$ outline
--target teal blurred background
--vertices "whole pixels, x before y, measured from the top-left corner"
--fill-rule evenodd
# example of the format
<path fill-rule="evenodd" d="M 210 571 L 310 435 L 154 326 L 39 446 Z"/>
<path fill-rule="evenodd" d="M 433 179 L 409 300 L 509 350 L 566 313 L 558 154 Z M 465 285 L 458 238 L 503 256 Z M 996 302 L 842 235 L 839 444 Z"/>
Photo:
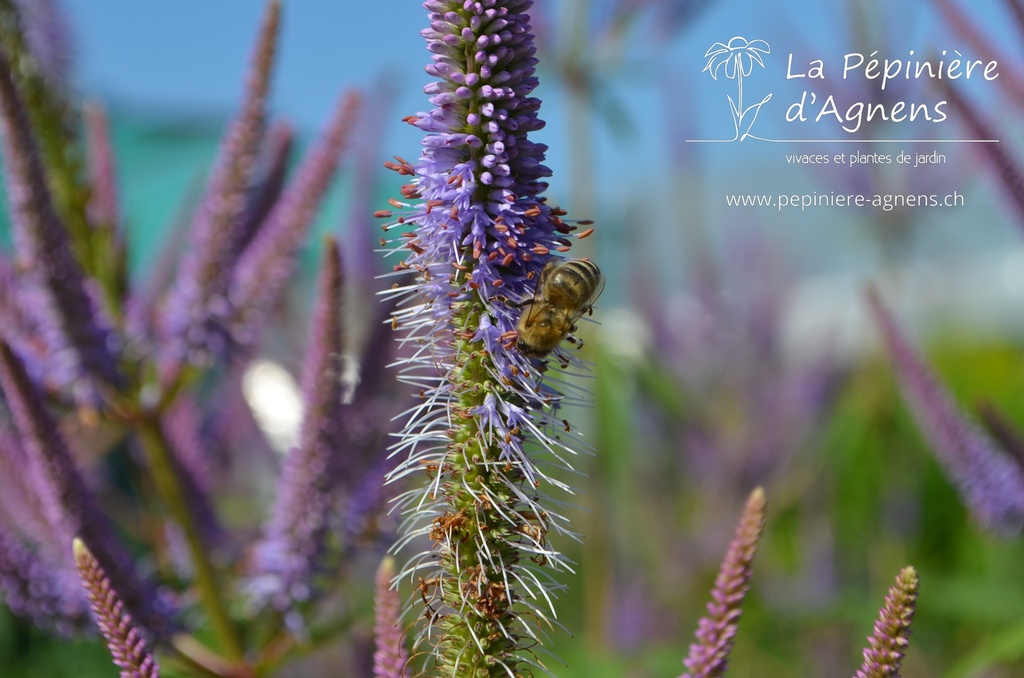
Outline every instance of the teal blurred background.
<path fill-rule="evenodd" d="M 829 124 L 786 124 L 784 112 L 807 85 L 785 78 L 788 54 L 798 63 L 821 58 L 834 74 L 816 87 L 842 100 L 937 101 L 942 93 L 924 82 L 897 82 L 884 93 L 834 72 L 851 50 L 903 58 L 954 49 L 985 60 L 980 45 L 999 54 L 1001 80 L 963 82 L 965 93 L 995 126 L 1002 150 L 1024 159 L 1016 78 L 1024 71 L 1023 28 L 1001 0 L 956 5 L 983 36 L 977 44 L 938 2 L 614 2 L 610 0 L 541 0 L 537 12 L 544 144 L 550 145 L 551 199 L 576 217 L 596 220 L 597 232 L 577 249 L 599 262 L 609 281 L 592 325 L 583 327 L 584 357 L 594 362 L 594 409 L 572 413 L 597 453 L 579 458 L 575 520 L 585 542 L 558 544 L 580 565 L 557 609 L 565 628 L 551 649 L 566 665 L 541 657 L 558 676 L 677 676 L 748 491 L 763 484 L 768 498 L 768 521 L 732 660 L 730 677 L 851 675 L 888 587 L 901 567 L 912 563 L 921 575 L 921 595 L 904 677 L 1024 676 L 1024 542 L 988 537 L 972 521 L 901 404 L 860 295 L 866 282 L 876 282 L 965 408 L 990 400 L 1023 426 L 1024 223 L 977 144 L 921 144 L 920 152 L 941 151 L 948 162 L 932 167 L 805 167 L 786 162 L 787 153 L 899 152 L 914 138 L 971 138 L 954 110 L 943 125 L 870 124 L 852 136 Z M 63 0 L 76 41 L 76 88 L 110 108 L 135 271 L 151 268 L 199 187 L 238 96 L 261 2 L 143 4 L 126 1 Z M 363 88 L 379 124 L 367 126 L 317 229 L 341 234 L 349 266 L 384 270 L 372 248 L 379 235 L 368 214 L 398 193 L 399 180 L 381 166 L 393 154 L 415 158 L 419 139 L 400 117 L 426 109 L 422 11 L 417 2 L 285 2 L 285 20 L 271 109 L 308 136 L 319 129 L 344 87 Z M 747 81 L 748 104 L 771 91 L 754 129 L 772 139 L 891 139 L 889 144 L 688 143 L 732 134 L 727 98 L 737 83 L 702 72 L 708 47 L 736 35 L 766 40 L 773 50 Z M 57 644 L 0 611 L 0 676 L 113 676 L 105 649 L 93 642 Z M 805 211 L 726 206 L 725 195 L 834 192 L 964 194 L 963 208 L 810 208 Z M 286 675 L 330 675 L 332 648 L 326 648 Z M 308 306 L 316 236 L 293 296 Z"/>

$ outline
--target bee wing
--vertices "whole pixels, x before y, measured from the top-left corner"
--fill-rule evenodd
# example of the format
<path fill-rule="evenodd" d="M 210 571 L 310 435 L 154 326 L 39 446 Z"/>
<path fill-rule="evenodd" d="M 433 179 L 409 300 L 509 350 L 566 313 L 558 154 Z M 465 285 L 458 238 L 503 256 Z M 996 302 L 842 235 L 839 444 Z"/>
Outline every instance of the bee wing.
<path fill-rule="evenodd" d="M 585 303 L 581 305 L 579 309 L 572 317 L 571 324 L 573 325 L 586 313 L 591 309 L 593 305 L 604 290 L 606 281 L 603 275 L 599 274 L 599 279 L 592 292 L 588 297 Z"/>
<path fill-rule="evenodd" d="M 603 292 L 606 282 L 605 277 L 601 274 L 599 274 L 599 280 L 592 293 L 588 299 L 586 304 L 586 308 L 589 309 L 597 300 Z"/>
<path fill-rule="evenodd" d="M 543 297 L 543 291 L 548 280 L 559 264 L 555 259 L 551 259 L 544 267 L 539 275 L 533 299 L 525 304 L 527 308 L 522 312 L 527 313 L 523 322 L 525 327 L 531 327 L 534 322 L 534 316 L 537 310 L 542 307 Z"/>

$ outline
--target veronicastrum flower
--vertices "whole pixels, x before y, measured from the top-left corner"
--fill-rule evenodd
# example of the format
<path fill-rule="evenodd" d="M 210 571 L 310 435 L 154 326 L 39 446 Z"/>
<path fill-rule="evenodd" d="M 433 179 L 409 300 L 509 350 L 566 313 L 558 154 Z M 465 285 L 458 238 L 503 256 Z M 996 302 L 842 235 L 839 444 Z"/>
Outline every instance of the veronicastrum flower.
<path fill-rule="evenodd" d="M 700 620 L 696 634 L 697 642 L 691 645 L 689 656 L 684 662 L 688 670 L 681 678 L 718 678 L 725 674 L 729 655 L 737 632 L 739 618 L 742 614 L 741 605 L 749 588 L 749 581 L 752 574 L 752 564 L 765 523 L 765 496 L 762 488 L 756 488 L 750 495 L 734 537 L 723 561 L 712 592 L 712 599 L 707 606 L 707 615 Z"/>
<path fill-rule="evenodd" d="M 66 442 L 60 433 L 56 422 L 47 409 L 42 396 L 31 383 L 21 363 L 6 344 L 0 342 L 0 390 L 10 410 L 24 453 L 26 485 L 39 497 L 44 513 L 50 544 L 58 544 L 67 562 L 66 545 L 76 537 L 87 539 L 107 575 L 114 579 L 125 602 L 142 625 L 157 636 L 170 632 L 172 625 L 170 611 L 149 584 L 138 575 L 129 554 L 115 533 L 108 517 L 100 511 L 96 498 L 86 484 Z"/>
<path fill-rule="evenodd" d="M 73 554 L 83 586 L 87 593 L 99 627 L 111 652 L 115 664 L 121 669 L 120 674 L 121 678 L 158 678 L 159 668 L 140 632 L 135 626 L 120 597 L 100 564 L 81 539 L 73 540 Z"/>
<path fill-rule="evenodd" d="M 226 326 L 231 310 L 228 298 L 231 272 L 237 252 L 235 247 L 245 223 L 246 193 L 252 182 L 266 125 L 266 107 L 280 21 L 280 2 L 272 0 L 267 6 L 254 52 L 252 64 L 240 111 L 229 127 L 204 196 L 189 231 L 189 248 L 181 260 L 174 284 L 168 295 L 160 320 L 164 367 L 171 372 L 178 371 L 182 360 L 199 365 L 208 364 L 212 357 L 221 357 L 229 345 Z"/>
<path fill-rule="evenodd" d="M 426 485 L 400 495 L 396 505 L 407 515 L 399 547 L 427 536 L 434 546 L 414 556 L 400 575 L 416 581 L 427 603 L 426 624 L 420 639 L 436 643 L 434 659 L 443 675 L 520 675 L 538 660 L 523 647 L 538 645 L 554 617 L 552 596 L 560 587 L 539 566 L 568 570 L 570 564 L 548 543 L 549 530 L 572 534 L 547 492 L 552 486 L 571 493 L 569 486 L 549 473 L 550 467 L 570 468 L 566 458 L 576 452 L 562 440 L 575 431 L 553 413 L 562 396 L 541 382 L 545 367 L 522 356 L 511 344 L 520 311 L 516 303 L 532 298 L 539 274 L 555 250 L 568 251 L 570 226 L 540 196 L 550 171 L 542 164 L 546 148 L 526 138 L 543 124 L 537 117 L 539 101 L 529 95 L 537 85 L 528 0 L 426 1 L 430 24 L 422 33 L 433 56 L 426 72 L 438 79 L 424 88 L 435 109 L 405 119 L 426 133 L 419 163 L 387 163 L 390 168 L 414 179 L 401 190 L 407 201 L 391 201 L 403 213 L 385 229 L 400 229 L 393 252 L 407 254 L 395 272 L 414 271 L 416 281 L 394 287 L 394 295 L 406 297 L 393 322 L 404 334 L 403 380 L 420 388 L 423 402 L 411 410 L 394 454 L 408 455 L 391 475 L 391 481 L 426 473 Z M 552 355 L 565 367 L 575 360 L 558 350 Z"/>
<path fill-rule="evenodd" d="M 872 288 L 867 295 L 869 308 L 891 356 L 897 382 L 909 411 L 937 458 L 959 490 L 964 502 L 981 525 L 987 529 L 1006 536 L 1019 534 L 1024 528 L 1024 468 L 996 445 L 995 441 L 961 412 L 945 386 L 927 363 L 915 350 L 877 293 Z"/>
<path fill-rule="evenodd" d="M 909 643 L 910 627 L 915 612 L 919 583 L 917 572 L 913 567 L 908 566 L 901 571 L 887 594 L 884 605 L 874 626 L 872 635 L 868 637 L 869 645 L 863 649 L 863 664 L 853 678 L 895 678 L 899 676 L 902 661 Z"/>
<path fill-rule="evenodd" d="M 400 611 L 401 605 L 397 590 L 390 586 L 394 573 L 394 559 L 388 556 L 381 563 L 375 577 L 375 623 L 374 627 L 375 641 L 374 664 L 374 678 L 405 678 L 407 674 L 408 653 L 405 649 Z"/>
<path fill-rule="evenodd" d="M 46 380 L 67 388 L 79 404 L 95 407 L 99 404 L 101 394 L 122 383 L 113 352 L 119 342 L 90 292 L 91 286 L 75 253 L 67 224 L 62 222 L 55 197 L 48 183 L 42 154 L 32 129 L 23 93 L 19 90 L 13 63 L 0 50 L 0 126 L 3 138 L 4 170 L 11 211 L 14 236 L 19 261 L 26 268 L 21 291 L 23 305 L 34 313 L 40 332 L 38 338 L 46 348 Z"/>
<path fill-rule="evenodd" d="M 291 450 L 285 460 L 276 500 L 265 530 L 265 536 L 254 548 L 256 582 L 254 587 L 257 597 L 267 597 L 280 611 L 291 612 L 295 604 L 311 599 L 318 592 L 315 580 L 326 569 L 324 560 L 329 521 L 339 467 L 339 442 L 344 436 L 339 420 L 343 392 L 339 363 L 342 350 L 341 312 L 342 280 L 340 250 L 333 240 L 325 247 L 324 262 L 319 278 L 317 300 L 303 377 L 305 413 L 298 447 Z M 300 628 L 300 620 L 292 614 L 288 621 L 294 628 Z"/>

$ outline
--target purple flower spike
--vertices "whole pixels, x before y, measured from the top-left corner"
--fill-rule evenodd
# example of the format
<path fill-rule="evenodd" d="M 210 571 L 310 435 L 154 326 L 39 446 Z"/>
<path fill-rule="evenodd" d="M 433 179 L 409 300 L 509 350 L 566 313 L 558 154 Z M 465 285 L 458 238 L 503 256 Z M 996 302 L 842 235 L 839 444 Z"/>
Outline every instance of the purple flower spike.
<path fill-rule="evenodd" d="M 573 570 L 548 537 L 558 534 L 576 538 L 551 491 L 572 493 L 572 488 L 549 469 L 571 470 L 579 435 L 559 414 L 562 395 L 543 379 L 547 364 L 514 346 L 523 305 L 534 297 L 541 272 L 556 252 L 569 251 L 572 226 L 542 196 L 550 170 L 543 164 L 546 147 L 528 138 L 544 124 L 538 116 L 536 61 L 528 0 L 432 0 L 425 3 L 429 24 L 421 33 L 432 56 L 426 72 L 435 79 L 424 88 L 434 109 L 405 118 L 424 133 L 421 159 L 414 164 L 400 158 L 385 165 L 412 180 L 400 190 L 404 199 L 390 201 L 402 214 L 384 228 L 397 231 L 392 252 L 405 258 L 395 266 L 396 275 L 411 275 L 388 294 L 401 300 L 392 324 L 402 333 L 401 379 L 421 392 L 422 401 L 408 411 L 404 429 L 391 454 L 400 460 L 389 481 L 420 477 L 422 484 L 399 495 L 395 506 L 406 515 L 398 547 L 429 539 L 433 546 L 410 558 L 400 577 L 423 577 L 426 611 L 418 642 L 436 643 L 432 657 L 442 675 L 521 675 L 537 667 L 536 654 L 526 649 L 547 640 L 545 626 L 553 628 L 553 600 L 562 588 L 547 570 Z M 550 352 L 550 365 L 581 367 L 572 353 L 559 347 Z M 578 264 L 593 283 L 597 281 L 596 266 Z M 548 381 L 558 382 L 557 369 L 551 369 Z M 377 216 L 391 218 L 391 210 L 381 210 Z"/>
<path fill-rule="evenodd" d="M 238 325 L 234 330 L 235 340 L 242 345 L 253 345 L 268 313 L 283 291 L 293 272 L 295 255 L 312 226 L 318 206 L 330 185 L 360 104 L 359 96 L 351 92 L 340 100 L 333 119 L 322 137 L 307 154 L 294 179 L 268 216 L 266 222 L 240 257 L 231 281 L 230 298 L 238 316 Z"/>
<path fill-rule="evenodd" d="M 2 128 L 6 181 L 13 219 L 14 233 L 19 259 L 27 271 L 23 293 L 30 297 L 43 335 L 41 339 L 47 349 L 48 374 L 57 384 L 70 388 L 77 403 L 96 406 L 104 387 L 122 383 L 113 351 L 116 341 L 108 323 L 103 322 L 82 270 L 72 251 L 67 232 L 58 217 L 23 101 L 14 81 L 10 61 L 0 52 L 0 124 Z"/>
<path fill-rule="evenodd" d="M 684 662 L 688 672 L 681 678 L 717 678 L 724 675 L 742 611 L 741 605 L 749 587 L 749 580 L 752 573 L 752 563 L 765 522 L 765 496 L 762 488 L 756 488 L 749 497 L 734 538 L 730 545 L 712 590 L 712 598 L 707 607 L 708 615 L 700 619 L 696 635 L 697 643 L 691 645 L 689 656 Z"/>
<path fill-rule="evenodd" d="M 64 636 L 85 627 L 88 617 L 88 605 L 80 585 L 64 574 L 70 574 L 69 570 L 46 560 L 38 549 L 31 549 L 0 520 L 0 590 L 3 594 L 3 600 L 13 613 L 30 619 L 42 628 L 49 628 Z"/>
<path fill-rule="evenodd" d="M 81 540 L 76 537 L 73 541 L 73 554 L 83 586 L 87 593 L 98 625 L 113 657 L 114 664 L 120 667 L 120 678 L 159 678 L 159 668 L 144 639 L 133 623 L 132 616 L 125 610 L 125 606 L 100 563 Z"/>
<path fill-rule="evenodd" d="M 261 155 L 259 177 L 250 192 L 244 222 L 234 246 L 234 255 L 237 259 L 254 237 L 281 195 L 285 184 L 289 160 L 294 145 L 295 135 L 291 125 L 285 122 L 278 122 L 270 127 Z"/>
<path fill-rule="evenodd" d="M 128 288 L 127 251 L 123 232 L 120 228 L 120 216 L 115 161 L 106 112 L 99 104 L 89 103 L 83 108 L 87 154 L 87 166 L 89 185 L 91 190 L 86 211 L 88 221 L 94 232 L 91 237 L 96 255 L 105 259 L 103 274 L 107 301 L 111 314 L 119 314 L 121 302 Z"/>
<path fill-rule="evenodd" d="M 981 153 L 995 174 L 998 182 L 1003 186 L 1006 196 L 1016 211 L 1018 222 L 1024 226 L 1024 170 L 1014 155 L 998 143 L 979 143 Z M 977 106 L 969 102 L 962 92 L 960 88 L 947 79 L 937 81 L 939 87 L 948 98 L 951 105 L 965 122 L 970 134 L 979 139 L 998 139 L 999 135 Z"/>
<path fill-rule="evenodd" d="M 25 481 L 25 470 L 29 465 L 30 461 L 16 435 L 6 420 L 0 420 L 0 515 L 6 515 L 10 524 L 16 527 L 21 534 L 34 536 L 37 542 L 49 534 L 49 525 L 43 500 Z"/>
<path fill-rule="evenodd" d="M 0 385 L 18 431 L 27 462 L 25 476 L 28 483 L 42 502 L 51 544 L 64 544 L 62 557 L 67 558 L 66 546 L 76 535 L 88 539 L 104 568 L 114 579 L 126 602 L 137 618 L 158 636 L 168 630 L 168 612 L 150 589 L 137 575 L 129 556 L 115 536 L 107 519 L 98 509 L 95 499 L 85 484 L 64 441 L 59 434 L 57 424 L 46 409 L 40 396 L 30 383 L 21 364 L 6 344 L 0 342 Z"/>
<path fill-rule="evenodd" d="M 375 643 L 373 674 L 374 678 L 406 678 L 408 674 L 407 667 L 409 659 L 404 643 L 401 618 L 401 605 L 398 593 L 392 586 L 394 575 L 394 558 L 385 557 L 378 569 L 375 580 L 375 623 L 374 627 Z"/>
<path fill-rule="evenodd" d="M 999 534 L 1010 535 L 1019 533 L 1024 525 L 1024 470 L 998 448 L 988 436 L 965 417 L 930 367 L 917 353 L 904 336 L 873 288 L 867 295 L 869 307 L 888 347 L 897 381 L 907 406 L 934 453 L 960 491 L 962 498 L 982 526 Z"/>
<path fill-rule="evenodd" d="M 31 284 L 25 284 L 25 274 L 16 273 L 13 263 L 0 253 L 0 338 L 7 342 L 23 361 L 34 383 L 41 384 L 46 391 L 55 391 L 58 385 L 50 378 L 53 374 L 53 365 L 46 347 L 38 339 L 42 334 L 39 324 L 39 309 L 32 306 L 32 300 L 34 296 L 31 292 Z"/>
<path fill-rule="evenodd" d="M 118 194 L 113 151 L 106 112 L 100 104 L 88 103 L 83 110 L 85 124 L 89 178 L 92 191 L 89 204 L 89 221 L 94 227 L 116 232 L 120 219 L 118 204 Z"/>
<path fill-rule="evenodd" d="M 323 570 L 326 538 L 337 479 L 339 434 L 338 413 L 342 403 L 342 385 L 339 361 L 342 350 L 340 307 L 342 300 L 341 260 L 337 244 L 332 240 L 327 244 L 318 286 L 317 306 L 314 313 L 311 343 L 307 353 L 302 385 L 306 409 L 300 435 L 299 447 L 291 450 L 286 458 L 278 488 L 278 493 L 264 537 L 255 550 L 256 597 L 272 592 L 274 606 L 284 611 L 315 596 L 317 586 L 313 579 Z"/>
<path fill-rule="evenodd" d="M 239 239 L 239 231 L 243 228 L 247 193 L 252 183 L 266 124 L 266 104 L 280 21 L 280 1 L 270 0 L 261 26 L 241 111 L 228 130 L 207 188 L 189 232 L 189 247 L 180 264 L 179 271 L 164 308 L 162 321 L 163 363 L 166 370 L 175 370 L 182 361 L 202 365 L 223 354 L 227 348 L 226 325 L 230 315 L 228 296 L 229 275 L 234 262 L 234 248 Z"/>
<path fill-rule="evenodd" d="M 22 14 L 24 35 L 30 51 L 38 65 L 40 73 L 52 87 L 63 88 L 67 86 L 75 44 L 64 14 L 55 0 L 34 0 L 30 2 L 18 2 Z"/>
<path fill-rule="evenodd" d="M 863 664 L 853 678 L 898 678 L 902 661 L 909 643 L 910 627 L 914 616 L 919 584 L 919 578 L 914 568 L 909 566 L 899 572 L 894 586 L 890 588 L 872 635 L 868 637 L 869 645 L 863 649 Z"/>

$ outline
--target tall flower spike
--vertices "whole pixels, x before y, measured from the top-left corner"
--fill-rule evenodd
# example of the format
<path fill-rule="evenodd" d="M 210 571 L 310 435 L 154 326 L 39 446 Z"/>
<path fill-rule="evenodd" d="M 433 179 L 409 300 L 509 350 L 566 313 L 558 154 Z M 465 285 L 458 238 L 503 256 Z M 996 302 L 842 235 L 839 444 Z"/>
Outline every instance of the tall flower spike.
<path fill-rule="evenodd" d="M 228 129 L 206 192 L 189 231 L 189 247 L 180 264 L 176 279 L 167 299 L 162 318 L 163 364 L 166 370 L 175 370 L 183 360 L 195 364 L 204 364 L 227 349 L 226 324 L 229 318 L 228 284 L 239 230 L 243 228 L 247 192 L 251 185 L 266 124 L 266 104 L 280 21 L 280 0 L 269 0 L 257 42 L 241 110 Z"/>
<path fill-rule="evenodd" d="M 16 273 L 14 264 L 0 252 L 0 336 L 23 360 L 33 382 L 42 384 L 45 390 L 56 390 L 57 384 L 49 380 L 48 375 L 52 375 L 52 363 L 46 347 L 38 340 L 42 333 L 39 326 L 40 315 L 39 310 L 32 305 L 33 297 L 39 296 L 29 290 L 33 283 L 26 283 L 25 278 L 28 272 Z"/>
<path fill-rule="evenodd" d="M 121 381 L 113 351 L 115 337 L 99 312 L 87 288 L 86 278 L 72 251 L 67 232 L 58 217 L 22 98 L 15 85 L 10 60 L 0 52 L 0 121 L 2 125 L 6 180 L 12 213 L 15 239 L 19 258 L 28 268 L 24 293 L 31 295 L 48 352 L 49 374 L 59 385 L 70 388 L 76 400 L 82 404 L 96 405 L 104 385 L 118 385 Z"/>
<path fill-rule="evenodd" d="M 760 486 L 751 493 L 736 531 L 723 562 L 712 591 L 712 599 L 707 606 L 708 615 L 700 619 L 696 633 L 697 642 L 691 645 L 689 656 L 684 662 L 688 671 L 682 678 L 718 678 L 724 675 L 742 611 L 741 605 L 749 587 L 749 580 L 752 573 L 752 563 L 765 522 L 765 495 Z"/>
<path fill-rule="evenodd" d="M 980 152 L 990 165 L 998 181 L 1003 187 L 1006 195 L 1016 212 L 1018 223 L 1024 225 L 1024 172 L 1017 158 L 1000 143 L 983 143 L 976 145 L 981 147 Z M 998 139 L 998 132 L 984 116 L 980 108 L 969 102 L 960 88 L 947 79 L 937 80 L 938 85 L 948 99 L 951 105 L 963 119 L 970 133 L 977 139 Z"/>
<path fill-rule="evenodd" d="M 81 148 L 77 138 L 79 122 L 77 110 L 70 105 L 69 87 L 59 62 L 65 60 L 72 43 L 60 20 L 60 15 L 48 0 L 37 2 L 17 2 L 13 0 L 0 0 L 0 44 L 11 66 L 12 77 L 19 92 L 38 148 L 56 213 L 67 231 L 71 247 L 87 275 L 101 280 L 100 260 L 92 250 L 86 216 L 86 208 L 89 192 L 84 177 Z"/>
<path fill-rule="evenodd" d="M 123 232 L 120 228 L 120 216 L 114 155 L 106 112 L 98 103 L 89 103 L 83 108 L 87 154 L 87 166 L 89 183 L 91 190 L 87 211 L 89 223 L 93 229 L 92 238 L 94 248 L 106 263 L 104 292 L 108 310 L 112 315 L 120 313 L 123 300 L 128 288 L 127 254 Z"/>
<path fill-rule="evenodd" d="M 120 221 L 118 203 L 118 197 L 113 154 L 106 111 L 97 103 L 88 103 L 83 110 L 86 134 L 87 161 L 92 192 L 89 205 L 89 222 L 96 228 L 115 231 Z"/>
<path fill-rule="evenodd" d="M 98 624 L 115 663 L 120 669 L 120 678 L 158 678 L 159 668 L 140 633 L 134 626 L 132 617 L 127 611 L 118 593 L 112 585 L 103 568 L 81 539 L 75 538 L 73 542 L 73 554 L 83 586 L 87 593 Z"/>
<path fill-rule="evenodd" d="M 966 418 L 932 370 L 908 342 L 875 290 L 870 289 L 867 296 L 869 306 L 890 354 L 897 382 L 904 400 L 919 428 L 941 464 L 958 488 L 965 503 L 983 527 L 1004 535 L 1018 534 L 1024 526 L 1024 469 L 998 448 L 987 434 Z"/>
<path fill-rule="evenodd" d="M 908 566 L 899 573 L 894 586 L 890 588 L 872 635 L 868 637 L 869 645 L 863 649 L 863 664 L 853 678 L 898 678 L 902 661 L 909 643 L 910 626 L 914 616 L 919 582 L 917 573 L 913 567 Z"/>
<path fill-rule="evenodd" d="M 50 531 L 44 499 L 26 479 L 25 471 L 29 466 L 30 460 L 12 428 L 6 420 L 0 420 L 0 515 L 6 514 L 9 522 L 23 535 L 30 536 L 35 543 L 42 543 Z"/>
<path fill-rule="evenodd" d="M 405 331 L 400 343 L 410 350 L 400 378 L 420 390 L 424 401 L 413 408 L 392 455 L 402 455 L 390 481 L 426 474 L 425 486 L 403 492 L 395 503 L 406 516 L 397 549 L 426 537 L 434 546 L 412 557 L 400 577 L 418 578 L 427 608 L 418 643 L 434 643 L 433 659 L 445 676 L 521 675 L 540 663 L 528 648 L 543 643 L 554 618 L 553 599 L 561 587 L 544 568 L 572 570 L 565 557 L 550 546 L 549 531 L 575 536 L 548 492 L 552 487 L 571 493 L 571 487 L 548 474 L 551 466 L 572 469 L 566 457 L 577 453 L 564 439 L 579 435 L 554 413 L 562 396 L 541 381 L 545 366 L 509 346 L 521 312 L 517 303 L 531 300 L 541 271 L 554 251 L 568 251 L 571 226 L 541 197 L 550 171 L 543 165 L 545 146 L 529 141 L 528 134 L 544 126 L 538 116 L 539 100 L 530 96 L 537 84 L 528 0 L 432 0 L 425 2 L 430 26 L 422 32 L 433 60 L 425 71 L 437 79 L 424 88 L 435 109 L 405 119 L 425 133 L 421 160 L 415 165 L 399 158 L 385 165 L 413 181 L 401 189 L 405 201 L 391 201 L 403 214 L 384 229 L 401 229 L 392 253 L 407 255 L 395 272 L 416 272 L 416 280 L 395 287 L 391 294 L 404 300 L 392 323 Z M 558 350 L 551 356 L 564 366 L 579 362 Z"/>
<path fill-rule="evenodd" d="M 331 122 L 321 138 L 308 152 L 290 185 L 268 216 L 266 221 L 240 257 L 231 282 L 230 297 L 238 315 L 233 338 L 243 345 L 253 345 L 273 305 L 279 298 L 292 274 L 296 252 L 305 239 L 314 221 L 317 209 L 329 186 L 359 107 L 359 96 L 350 92 L 341 99 Z"/>
<path fill-rule="evenodd" d="M 79 584 L 64 575 L 71 572 L 46 560 L 38 549 L 30 549 L 13 531 L 8 529 L 0 518 L 0 592 L 3 596 L 3 601 L 13 613 L 30 619 L 42 628 L 51 628 L 61 634 L 67 635 L 86 626 L 88 618 L 88 605 Z"/>
<path fill-rule="evenodd" d="M 30 51 L 38 65 L 40 75 L 53 86 L 60 88 L 67 88 L 75 44 L 65 15 L 55 0 L 36 0 L 32 2 L 22 2 L 20 8 L 23 13 L 24 35 Z"/>
<path fill-rule="evenodd" d="M 342 285 L 340 253 L 336 241 L 327 242 L 318 287 L 317 303 L 302 382 L 305 410 L 298 448 L 291 450 L 285 460 L 277 496 L 264 537 L 255 550 L 256 596 L 272 593 L 274 607 L 287 612 L 297 603 L 311 599 L 316 593 L 316 577 L 323 572 L 327 532 L 337 478 L 340 432 L 338 428 L 338 411 L 342 402 L 342 385 L 339 362 L 342 351 L 341 317 Z"/>
<path fill-rule="evenodd" d="M 107 573 L 113 577 L 127 604 L 140 622 L 158 636 L 168 630 L 169 615 L 154 593 L 136 574 L 130 557 L 114 534 L 108 520 L 100 511 L 92 494 L 84 482 L 58 429 L 57 425 L 46 409 L 40 396 L 31 385 L 22 366 L 6 344 L 0 342 L 0 385 L 18 431 L 27 461 L 26 477 L 41 499 L 52 543 L 64 545 L 58 557 L 67 558 L 66 546 L 76 535 L 88 539 Z"/>
<path fill-rule="evenodd" d="M 395 565 L 393 557 L 385 557 L 380 564 L 375 579 L 375 623 L 374 627 L 375 643 L 373 674 L 374 678 L 406 678 L 408 674 L 407 666 L 409 661 L 408 654 L 404 646 L 401 617 L 401 606 L 398 592 L 392 587 Z"/>
<path fill-rule="evenodd" d="M 237 234 L 237 240 L 234 246 L 236 258 L 247 247 L 280 197 L 284 187 L 295 135 L 292 126 L 285 122 L 277 122 L 268 129 L 266 140 L 261 153 L 259 177 L 250 192 L 243 225 Z"/>

